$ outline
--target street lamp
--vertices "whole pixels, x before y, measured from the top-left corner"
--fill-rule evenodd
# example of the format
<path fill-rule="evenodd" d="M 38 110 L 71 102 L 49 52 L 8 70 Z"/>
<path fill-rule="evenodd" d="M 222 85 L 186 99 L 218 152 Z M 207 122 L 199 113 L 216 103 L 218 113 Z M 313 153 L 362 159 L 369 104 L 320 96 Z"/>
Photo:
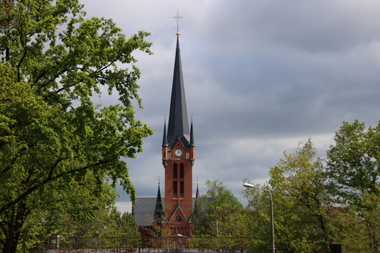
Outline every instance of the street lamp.
<path fill-rule="evenodd" d="M 272 193 L 271 191 L 267 189 L 261 188 L 252 184 L 247 183 L 243 183 L 243 186 L 247 188 L 255 188 L 268 192 L 270 196 L 270 201 L 271 219 L 271 227 L 272 245 L 272 253 L 275 253 L 275 244 L 274 227 L 274 223 L 273 206 L 273 202 Z"/>
<path fill-rule="evenodd" d="M 177 240 L 179 241 L 183 249 L 184 247 L 184 246 L 181 240 L 181 238 L 188 238 L 188 236 L 180 234 L 176 234 L 176 235 L 169 236 L 177 239 L 173 241 L 174 247 L 177 251 L 177 247 L 176 240 Z"/>

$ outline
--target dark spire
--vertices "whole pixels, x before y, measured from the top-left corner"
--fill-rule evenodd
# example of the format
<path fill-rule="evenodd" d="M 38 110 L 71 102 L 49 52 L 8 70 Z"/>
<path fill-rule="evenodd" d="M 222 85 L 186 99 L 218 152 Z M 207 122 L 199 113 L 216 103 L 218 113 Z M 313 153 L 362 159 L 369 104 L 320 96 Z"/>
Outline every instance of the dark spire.
<path fill-rule="evenodd" d="M 155 210 L 154 217 L 154 222 L 157 224 L 161 224 L 162 220 L 163 210 L 162 202 L 160 190 L 160 183 L 158 183 L 158 190 L 157 194 Z"/>
<path fill-rule="evenodd" d="M 190 146 L 194 147 L 195 145 L 194 135 L 193 130 L 193 118 L 191 119 L 190 134 Z"/>
<path fill-rule="evenodd" d="M 164 125 L 163 136 L 163 140 L 162 145 L 163 147 L 168 146 L 167 136 L 166 125 L 166 117 L 165 115 L 164 121 Z"/>
<path fill-rule="evenodd" d="M 199 196 L 199 183 L 197 182 L 196 196 L 196 200 Z"/>
<path fill-rule="evenodd" d="M 195 216 L 199 210 L 198 209 L 198 205 L 199 205 L 198 203 L 199 199 L 198 201 L 199 194 L 199 190 L 198 183 L 197 181 L 197 186 L 195 199 L 194 203 L 193 212 L 193 216 Z"/>
<path fill-rule="evenodd" d="M 183 78 L 181 61 L 179 41 L 179 37 L 177 34 L 177 41 L 175 59 L 173 79 L 171 99 L 169 120 L 167 136 L 168 143 L 170 150 L 176 142 L 179 137 L 186 149 L 189 147 L 189 138 L 190 140 L 189 132 L 189 128 L 187 112 L 185 93 Z"/>

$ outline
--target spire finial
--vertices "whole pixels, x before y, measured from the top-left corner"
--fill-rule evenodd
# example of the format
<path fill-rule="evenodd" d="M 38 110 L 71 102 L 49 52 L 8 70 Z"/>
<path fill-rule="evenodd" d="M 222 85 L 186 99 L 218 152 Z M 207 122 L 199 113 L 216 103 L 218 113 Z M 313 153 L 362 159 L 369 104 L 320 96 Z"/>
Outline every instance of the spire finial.
<path fill-rule="evenodd" d="M 177 15 L 172 18 L 175 18 L 177 21 L 177 30 L 176 34 L 177 36 L 180 35 L 179 28 L 179 19 L 184 17 L 180 16 L 178 12 L 177 11 Z"/>

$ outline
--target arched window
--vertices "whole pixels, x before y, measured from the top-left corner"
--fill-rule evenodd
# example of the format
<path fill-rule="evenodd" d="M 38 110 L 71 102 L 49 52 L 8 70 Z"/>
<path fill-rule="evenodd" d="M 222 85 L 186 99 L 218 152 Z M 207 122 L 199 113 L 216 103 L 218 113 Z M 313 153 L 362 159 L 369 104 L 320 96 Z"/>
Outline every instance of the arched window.
<path fill-rule="evenodd" d="M 183 197 L 184 197 L 184 181 L 180 181 L 180 196 Z"/>
<path fill-rule="evenodd" d="M 174 163 L 173 170 L 173 178 L 177 178 L 178 176 L 178 167 L 177 163 Z"/>
<path fill-rule="evenodd" d="M 180 178 L 183 179 L 184 177 L 184 165 L 182 162 L 180 165 Z"/>
<path fill-rule="evenodd" d="M 173 191 L 174 197 L 178 197 L 175 195 L 178 195 L 178 183 L 179 182 L 175 181 L 173 183 Z"/>

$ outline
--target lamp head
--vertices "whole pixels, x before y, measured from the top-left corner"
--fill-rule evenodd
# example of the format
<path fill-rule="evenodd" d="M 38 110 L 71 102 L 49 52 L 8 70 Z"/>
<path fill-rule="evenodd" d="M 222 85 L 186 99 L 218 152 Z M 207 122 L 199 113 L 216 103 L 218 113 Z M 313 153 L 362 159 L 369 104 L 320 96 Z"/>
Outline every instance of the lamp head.
<path fill-rule="evenodd" d="M 249 188 L 256 188 L 256 186 L 252 184 L 248 183 L 243 183 L 243 186 Z"/>

